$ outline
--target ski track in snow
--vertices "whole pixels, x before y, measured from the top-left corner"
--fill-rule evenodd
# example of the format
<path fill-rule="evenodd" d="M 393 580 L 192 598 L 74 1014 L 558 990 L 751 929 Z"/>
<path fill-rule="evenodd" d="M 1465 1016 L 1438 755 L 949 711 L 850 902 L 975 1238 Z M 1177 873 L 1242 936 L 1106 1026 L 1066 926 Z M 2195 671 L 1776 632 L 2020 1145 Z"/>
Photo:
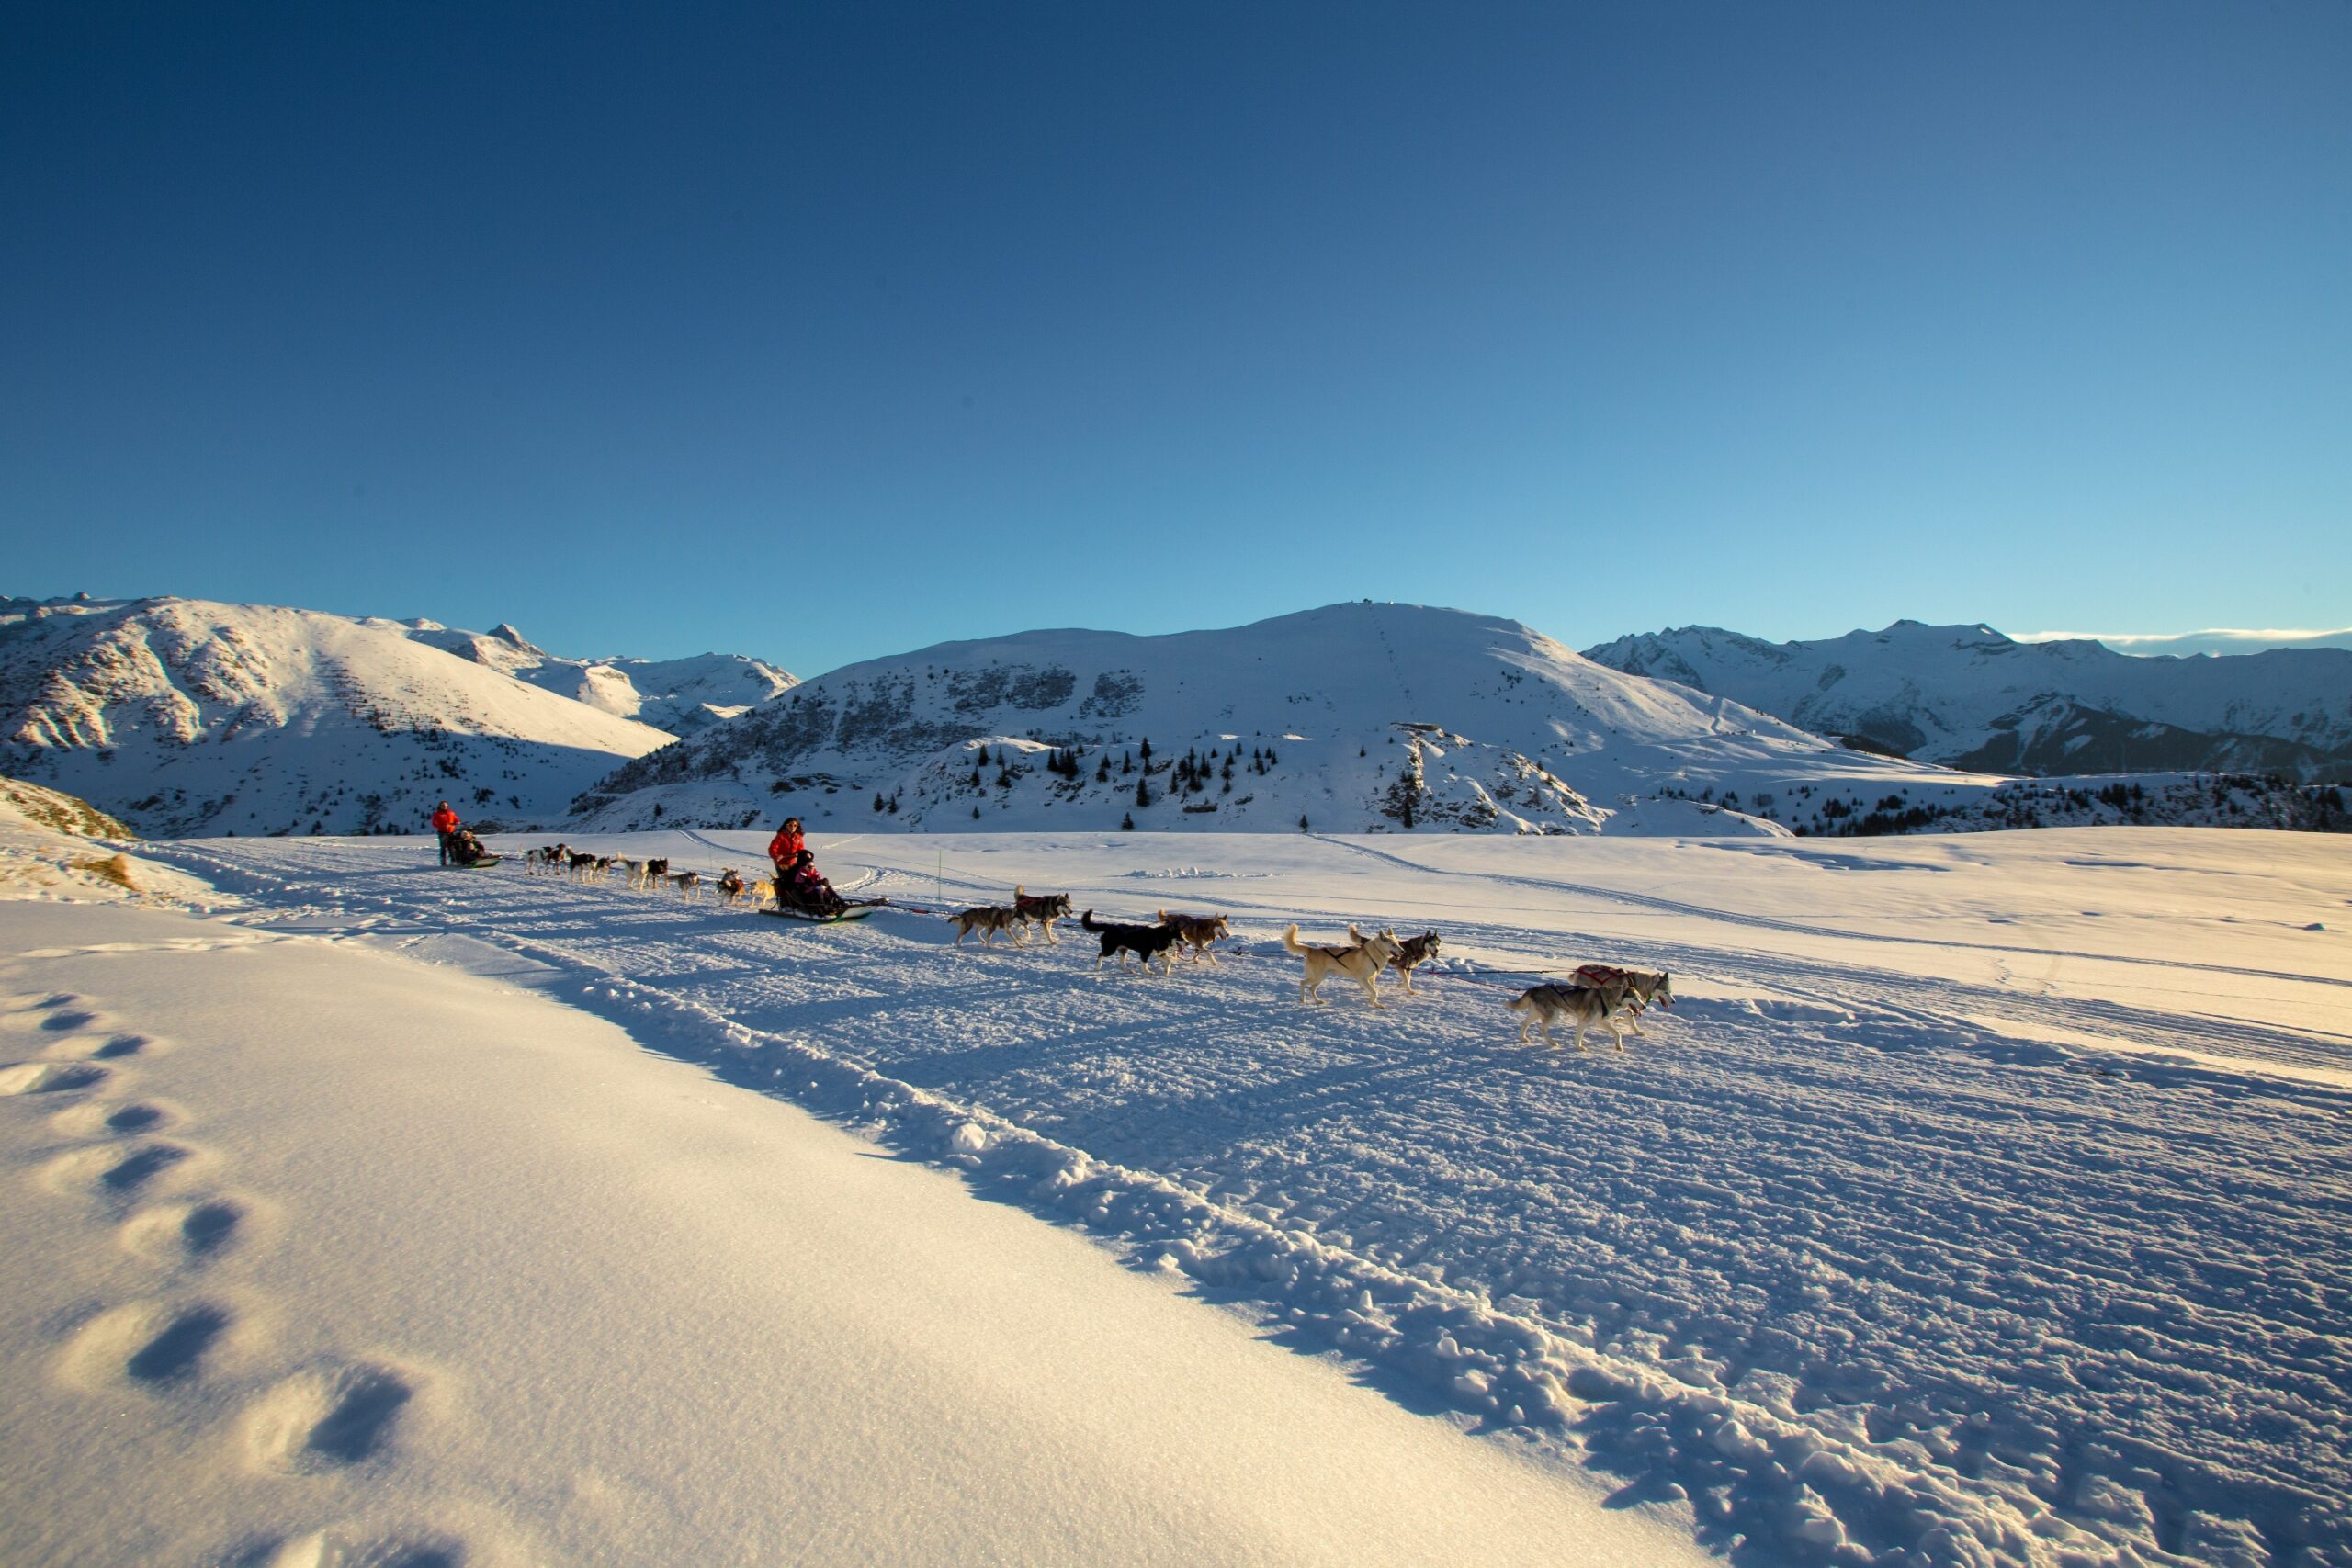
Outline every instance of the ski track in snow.
<path fill-rule="evenodd" d="M 1216 893 L 1243 926 L 1225 962 L 1147 979 L 1096 971 L 1085 932 L 1019 951 L 954 949 L 943 922 L 893 913 L 854 928 L 798 928 L 606 885 L 431 870 L 413 844 L 212 841 L 150 846 L 147 852 L 255 897 L 266 919 L 415 945 L 466 935 L 560 965 L 572 998 L 742 1087 L 789 1097 L 900 1149 L 965 1168 L 978 1190 L 1086 1227 L 1146 1267 L 1178 1269 L 1306 1348 L 1340 1348 L 1405 1401 L 1557 1444 L 1623 1480 L 1627 1499 L 1687 1498 L 1701 1538 L 1743 1561 L 2352 1563 L 2352 1208 L 2342 1087 L 2216 1066 L 2216 1056 L 2346 1070 L 2352 1045 L 2337 1038 L 1759 953 L 1734 945 L 1742 924 L 1865 942 L 1869 936 L 1589 888 L 1694 918 L 1672 941 L 1577 943 L 1577 956 L 1656 961 L 1770 989 L 1764 999 L 1686 999 L 1622 1054 L 1521 1047 L 1502 1000 L 1533 974 L 1456 961 L 1375 1012 L 1352 993 L 1309 1010 L 1271 935 L 1291 917 L 1329 931 L 1355 914 Z M 1454 953 L 1558 953 L 1568 923 L 1440 920 Z M 1369 855 L 1442 896 L 1514 878 L 1432 868 L 1356 842 L 1332 842 L 1334 865 Z M 2113 1053 L 1989 1032 L 1980 1018 L 2118 1040 Z M 932 876 L 877 865 L 859 884 L 929 899 Z M 949 898 L 999 894 L 995 882 L 946 875 Z"/>

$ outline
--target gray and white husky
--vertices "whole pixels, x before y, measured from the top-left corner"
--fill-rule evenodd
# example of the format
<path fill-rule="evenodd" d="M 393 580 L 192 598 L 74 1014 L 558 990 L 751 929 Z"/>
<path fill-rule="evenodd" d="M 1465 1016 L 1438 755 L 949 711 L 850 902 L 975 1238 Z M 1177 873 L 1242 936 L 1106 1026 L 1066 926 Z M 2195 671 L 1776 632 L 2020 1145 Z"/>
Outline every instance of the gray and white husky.
<path fill-rule="evenodd" d="M 1575 1024 L 1573 1044 L 1582 1051 L 1587 1029 L 1596 1023 L 1609 1030 L 1619 1051 L 1625 1049 L 1617 1016 L 1632 996 L 1630 988 L 1619 983 L 1599 987 L 1544 984 L 1530 987 L 1507 1005 L 1510 1010 L 1523 1014 L 1519 1039 L 1527 1043 L 1531 1026 L 1540 1027 L 1547 1043 L 1557 1048 L 1551 1026 L 1556 1021 L 1572 1021 Z"/>

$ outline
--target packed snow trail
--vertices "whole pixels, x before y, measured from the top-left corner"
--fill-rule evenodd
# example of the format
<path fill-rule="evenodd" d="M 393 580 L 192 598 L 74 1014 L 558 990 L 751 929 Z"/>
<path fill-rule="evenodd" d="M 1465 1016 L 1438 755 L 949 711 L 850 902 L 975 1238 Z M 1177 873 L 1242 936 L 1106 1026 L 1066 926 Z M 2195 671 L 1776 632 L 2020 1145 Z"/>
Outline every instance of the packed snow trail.
<path fill-rule="evenodd" d="M 2026 1560 L 2350 1561 L 2352 1353 L 2339 1334 L 2352 1273 L 2344 1089 L 2258 1059 L 2265 1036 L 2340 1066 L 2344 1043 L 2273 1025 L 2240 1038 L 2245 1067 L 2099 1047 L 2084 998 L 1955 982 L 1933 972 L 1985 955 L 1930 951 L 1905 975 L 1884 942 L 1856 943 L 1841 966 L 1826 930 L 1804 958 L 1747 951 L 1746 929 L 1692 913 L 1657 930 L 1690 998 L 1626 1053 L 1556 1054 L 1517 1046 L 1498 990 L 1425 970 L 1422 997 L 1301 1010 L 1291 968 L 1239 956 L 1150 981 L 1093 971 L 1091 941 L 987 953 L 951 948 L 940 924 L 900 916 L 822 933 L 605 886 L 432 873 L 415 845 L 211 842 L 167 852 L 322 930 L 367 926 L 427 952 L 461 931 L 592 976 L 591 1001 L 721 1073 L 966 1169 L 981 1189 L 1053 1213 L 1264 1314 L 1306 1345 L 1338 1345 L 1423 1399 L 1556 1442 L 1624 1482 L 1628 1498 L 1686 1499 L 1702 1540 L 1759 1556 Z M 1431 874 L 1331 845 L 1283 840 L 1272 881 L 1203 878 L 1185 894 L 1338 926 L 1427 903 Z M 950 892 L 990 893 L 997 865 L 1130 918 L 1173 900 L 1170 883 L 1127 880 L 1167 842 L 1125 836 L 951 849 Z M 1581 942 L 1499 884 L 1506 925 L 1442 919 L 1450 948 L 1499 968 L 1645 955 L 1635 944 Z M 921 841 L 874 840 L 853 852 L 820 846 L 829 870 L 911 888 Z M 2133 1015 L 2190 1040 L 2202 1021 L 2142 1007 Z M 2019 1021 L 1996 1033 L 1972 1018 L 1998 1004 Z"/>
<path fill-rule="evenodd" d="M 0 1221 L 10 1272 L 0 1296 L 0 1503 L 10 1564 L 178 1563 L 443 1565 L 719 1562 L 1356 1565 L 1569 1561 L 1616 1568 L 1702 1559 L 1672 1523 L 1603 1510 L 1597 1491 L 1542 1462 L 1405 1414 L 1317 1361 L 1278 1354 L 1076 1240 L 760 1097 L 737 1093 L 565 1005 L 563 973 L 508 959 L 506 985 L 372 951 L 153 911 L 0 903 L 0 1060 L 37 1063 L 0 1097 L 0 1161 L 14 1176 Z"/>

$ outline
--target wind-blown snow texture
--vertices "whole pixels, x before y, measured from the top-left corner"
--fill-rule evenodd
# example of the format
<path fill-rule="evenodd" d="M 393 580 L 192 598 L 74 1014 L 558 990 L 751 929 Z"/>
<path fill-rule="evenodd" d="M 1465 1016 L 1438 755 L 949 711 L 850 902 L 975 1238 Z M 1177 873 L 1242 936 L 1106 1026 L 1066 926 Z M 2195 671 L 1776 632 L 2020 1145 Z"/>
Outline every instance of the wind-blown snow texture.
<path fill-rule="evenodd" d="M 449 797 L 468 818 L 518 824 L 556 819 L 579 789 L 619 761 L 668 742 L 667 732 L 518 680 L 495 662 L 450 655 L 421 624 L 369 623 L 304 610 L 166 598 L 116 602 L 0 600 L 0 769 L 88 799 L 146 832 L 247 834 L 416 830 L 439 798 Z"/>
<path fill-rule="evenodd" d="M 1875 795 L 1913 784 L 1966 784 L 1947 773 L 1848 750 L 1737 704 L 1611 671 L 1518 623 L 1456 611 L 1366 603 L 1334 605 L 1237 628 L 1155 637 L 1062 629 L 937 647 L 835 670 L 741 717 L 621 767 L 582 799 L 576 825 L 612 829 L 743 826 L 788 810 L 818 822 L 941 830 L 1119 827 L 1251 831 L 1429 829 L 1530 833 L 1781 831 L 1749 817 L 1658 795 L 1661 786 L 1768 795 L 1798 781 Z M 1067 773 L 1047 766 L 1067 747 L 1080 753 Z"/>
<path fill-rule="evenodd" d="M 2335 649 L 2282 649 L 2224 657 L 2127 657 L 2088 639 L 2018 643 L 1984 626 L 1936 626 L 1905 620 L 1874 633 L 1858 630 L 1837 638 L 1776 644 L 1718 628 L 1695 626 L 1627 637 L 1586 650 L 1586 657 L 1612 668 L 1729 697 L 1826 736 L 1857 736 L 1908 756 L 1981 771 L 2043 775 L 2210 770 L 2341 777 L 2352 764 L 2352 651 Z"/>
<path fill-rule="evenodd" d="M 888 912 L 856 928 L 805 928 L 602 886 L 431 870 L 421 846 L 369 841 L 179 844 L 157 852 L 318 926 L 384 921 L 421 945 L 460 932 L 588 977 L 591 1004 L 741 1086 L 793 1099 L 1194 1281 L 1306 1347 L 1338 1347 L 1408 1396 L 1555 1446 L 1622 1480 L 1626 1497 L 1685 1501 L 1701 1539 L 1751 1562 L 2352 1563 L 2352 1180 L 2346 1178 L 2352 849 L 2310 836 L 2120 829 L 1830 845 L 1791 841 L 1100 836 L 819 840 L 826 867 L 854 891 L 978 901 L 1018 881 L 1131 919 L 1175 905 L 1234 916 L 1238 951 L 1162 981 L 1096 971 L 1084 933 L 1015 952 L 956 949 L 942 921 Z M 1684 1000 L 1623 1054 L 1520 1046 L 1503 1000 L 1539 975 L 1591 958 L 1668 966 Z M 1329 936 L 1351 919 L 1442 929 L 1448 946 L 1413 996 L 1305 1010 L 1273 935 L 1293 918 Z M 757 864 L 761 834 L 666 834 L 594 841 L 702 869 Z"/>

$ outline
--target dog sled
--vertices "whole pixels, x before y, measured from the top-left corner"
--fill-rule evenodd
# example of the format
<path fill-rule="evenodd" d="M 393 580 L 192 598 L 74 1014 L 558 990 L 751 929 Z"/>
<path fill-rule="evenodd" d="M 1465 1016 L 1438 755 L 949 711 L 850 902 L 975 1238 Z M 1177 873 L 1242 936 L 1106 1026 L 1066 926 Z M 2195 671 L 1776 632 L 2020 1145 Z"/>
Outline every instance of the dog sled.
<path fill-rule="evenodd" d="M 779 885 L 774 888 L 775 902 L 760 912 L 812 924 L 831 924 L 861 920 L 891 905 L 888 898 L 847 899 L 825 885 L 814 897 L 800 894 L 787 885 Z"/>

